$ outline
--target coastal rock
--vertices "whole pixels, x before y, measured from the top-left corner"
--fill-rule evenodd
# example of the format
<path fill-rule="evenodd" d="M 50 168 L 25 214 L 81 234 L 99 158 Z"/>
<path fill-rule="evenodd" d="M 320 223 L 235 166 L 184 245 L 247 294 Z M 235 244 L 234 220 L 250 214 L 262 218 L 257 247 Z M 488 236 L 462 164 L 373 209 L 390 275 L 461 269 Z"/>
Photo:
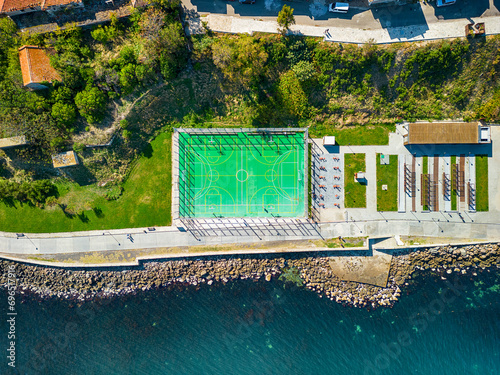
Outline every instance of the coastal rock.
<path fill-rule="evenodd" d="M 454 271 L 458 274 L 466 274 L 469 267 L 500 267 L 499 248 L 498 244 L 485 245 L 436 247 L 413 249 L 401 249 L 394 252 L 389 272 L 388 283 L 385 288 L 352 282 L 341 281 L 332 273 L 328 263 L 331 258 L 322 254 L 307 255 L 291 254 L 262 257 L 245 256 L 232 258 L 215 257 L 198 260 L 182 260 L 144 263 L 142 269 L 123 269 L 119 268 L 115 271 L 94 269 L 82 271 L 56 268 L 42 267 L 0 260 L 0 287 L 5 288 L 7 284 L 6 271 L 9 265 L 14 264 L 18 281 L 18 292 L 24 296 L 31 294 L 41 297 L 74 299 L 80 301 L 96 298 L 109 298 L 113 296 L 178 285 L 190 285 L 199 287 L 203 283 L 210 285 L 217 281 L 228 282 L 239 279 L 264 280 L 271 282 L 274 276 L 278 276 L 290 268 L 296 270 L 293 282 L 298 283 L 313 291 L 334 301 L 350 306 L 376 308 L 378 306 L 392 306 L 401 294 L 399 286 L 406 285 L 415 270 L 430 270 L 440 273 L 444 269 L 448 275 Z"/>

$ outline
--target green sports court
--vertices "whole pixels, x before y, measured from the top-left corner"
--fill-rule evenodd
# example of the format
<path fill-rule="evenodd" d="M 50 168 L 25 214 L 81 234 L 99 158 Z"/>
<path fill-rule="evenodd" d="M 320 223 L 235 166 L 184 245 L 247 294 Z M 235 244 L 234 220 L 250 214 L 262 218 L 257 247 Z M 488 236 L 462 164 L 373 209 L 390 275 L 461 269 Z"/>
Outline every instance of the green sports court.
<path fill-rule="evenodd" d="M 305 166 L 307 162 L 307 131 L 303 129 L 237 129 L 176 129 L 174 140 L 178 154 L 178 180 L 179 217 L 198 218 L 223 217 L 306 217 L 307 203 L 306 198 L 307 175 Z"/>

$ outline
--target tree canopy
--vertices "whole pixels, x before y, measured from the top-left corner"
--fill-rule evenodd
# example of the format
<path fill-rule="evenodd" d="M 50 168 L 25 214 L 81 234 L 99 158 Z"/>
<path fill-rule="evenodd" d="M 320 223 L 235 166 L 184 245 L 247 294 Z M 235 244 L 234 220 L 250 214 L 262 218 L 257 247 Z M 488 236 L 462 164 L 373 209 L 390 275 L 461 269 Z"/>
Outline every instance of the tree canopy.
<path fill-rule="evenodd" d="M 284 4 L 281 10 L 278 15 L 277 22 L 279 26 L 278 31 L 283 35 L 285 35 L 288 31 L 290 26 L 294 24 L 295 24 L 295 19 L 293 14 L 294 10 L 294 9 L 289 6 L 285 4 Z"/>

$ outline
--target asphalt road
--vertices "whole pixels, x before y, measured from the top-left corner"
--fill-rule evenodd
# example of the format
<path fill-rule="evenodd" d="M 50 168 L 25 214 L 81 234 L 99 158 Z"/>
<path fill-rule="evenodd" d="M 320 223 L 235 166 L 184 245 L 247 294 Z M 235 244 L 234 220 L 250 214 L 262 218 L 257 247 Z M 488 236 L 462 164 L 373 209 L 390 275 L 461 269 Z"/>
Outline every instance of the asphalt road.
<path fill-rule="evenodd" d="M 372 9 L 364 8 L 351 8 L 347 14 L 328 13 L 326 3 L 322 1 L 310 2 L 302 1 L 298 2 L 286 2 L 293 8 L 297 24 L 324 26 L 335 26 L 356 27 L 367 29 L 421 25 L 447 20 L 471 18 L 476 19 L 483 16 L 491 16 L 500 15 L 500 0 L 458 0 L 456 4 L 449 6 L 437 8 L 434 2 L 430 4 L 421 3 L 398 6 L 377 7 Z M 279 11 L 284 3 L 282 0 L 256 0 L 256 4 L 241 4 L 237 1 L 217 0 L 183 0 L 183 4 L 187 9 L 194 10 L 201 14 L 211 13 L 262 19 L 276 18 Z"/>

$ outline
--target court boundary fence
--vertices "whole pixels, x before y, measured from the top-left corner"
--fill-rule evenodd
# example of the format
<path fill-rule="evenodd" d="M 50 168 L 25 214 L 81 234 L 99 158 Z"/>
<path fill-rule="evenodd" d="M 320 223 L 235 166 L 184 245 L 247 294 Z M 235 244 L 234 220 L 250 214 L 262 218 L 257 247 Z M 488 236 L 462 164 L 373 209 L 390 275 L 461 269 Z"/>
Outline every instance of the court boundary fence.
<path fill-rule="evenodd" d="M 229 136 L 240 133 L 247 133 L 265 136 L 294 134 L 299 133 L 304 133 L 304 145 L 303 149 L 304 155 L 304 168 L 303 172 L 304 180 L 304 216 L 296 217 L 300 219 L 307 219 L 309 215 L 309 201 L 308 197 L 309 191 L 309 173 L 308 169 L 309 163 L 308 159 L 309 155 L 309 137 L 307 128 L 174 128 L 172 135 L 172 208 L 172 222 L 179 222 L 188 230 L 196 226 L 195 220 L 200 219 L 207 219 L 205 218 L 196 218 L 180 212 L 181 204 L 180 199 L 183 199 L 180 193 L 180 138 L 181 133 L 210 135 L 225 136 Z M 191 225 L 184 225 L 189 222 Z"/>

